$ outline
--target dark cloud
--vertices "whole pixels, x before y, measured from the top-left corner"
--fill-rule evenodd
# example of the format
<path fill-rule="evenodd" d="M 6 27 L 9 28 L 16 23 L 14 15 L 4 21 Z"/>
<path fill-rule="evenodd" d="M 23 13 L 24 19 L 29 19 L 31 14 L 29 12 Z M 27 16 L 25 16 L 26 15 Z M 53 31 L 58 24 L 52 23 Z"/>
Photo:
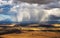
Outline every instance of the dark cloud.
<path fill-rule="evenodd" d="M 17 0 L 15 1 L 19 1 L 31 3 L 35 3 L 44 4 L 52 2 L 58 1 L 60 0 Z"/>

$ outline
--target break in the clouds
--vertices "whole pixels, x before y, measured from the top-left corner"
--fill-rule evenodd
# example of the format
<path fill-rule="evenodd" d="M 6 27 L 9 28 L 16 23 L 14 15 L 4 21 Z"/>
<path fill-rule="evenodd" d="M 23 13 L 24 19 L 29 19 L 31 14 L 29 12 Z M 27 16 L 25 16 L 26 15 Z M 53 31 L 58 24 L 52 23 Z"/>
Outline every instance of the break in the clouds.
<path fill-rule="evenodd" d="M 43 21 L 43 24 L 47 24 L 56 23 L 60 23 L 60 1 L 55 0 L 52 2 L 45 4 L 32 3 L 31 5 L 31 3 L 23 2 L 15 0 L 0 0 L 0 20 L 2 23 L 6 23 L 9 22 L 10 23 L 14 22 L 25 23 L 23 22 L 28 23 L 42 23 Z M 7 21 L 6 22 L 6 20 L 7 20 Z"/>

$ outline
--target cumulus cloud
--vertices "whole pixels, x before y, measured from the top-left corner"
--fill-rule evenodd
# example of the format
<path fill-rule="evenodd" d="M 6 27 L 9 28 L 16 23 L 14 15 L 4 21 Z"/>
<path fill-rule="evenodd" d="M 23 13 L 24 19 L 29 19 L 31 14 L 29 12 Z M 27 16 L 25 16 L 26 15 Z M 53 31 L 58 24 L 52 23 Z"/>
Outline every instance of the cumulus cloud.
<path fill-rule="evenodd" d="M 49 21 L 52 21 L 53 22 L 53 18 L 56 18 L 56 19 L 54 19 L 55 22 L 55 20 L 58 21 L 60 19 L 60 11 L 59 11 L 60 10 L 60 1 L 56 1 L 56 0 L 54 0 L 54 2 L 51 2 L 46 4 L 37 4 L 37 3 L 36 4 L 35 3 L 32 3 L 32 4 L 31 3 L 27 3 L 27 2 L 19 2 L 15 0 L 11 0 L 7 2 L 6 1 L 2 1 L 0 0 L 0 7 L 1 9 L 9 9 L 9 10 L 3 10 L 3 11 L 6 11 L 4 13 L 2 13 L 3 16 L 1 16 L 1 19 L 3 19 L 3 20 L 0 21 L 6 20 L 5 19 L 3 19 L 3 17 L 7 19 L 11 19 L 10 21 L 12 20 L 12 22 L 37 22 L 38 23 L 46 22 L 49 23 Z M 6 8 L 6 7 L 2 7 L 3 6 L 9 5 L 10 7 Z M 6 4 L 3 3 L 6 2 Z M 7 16 L 8 18 L 6 18 Z M 8 15 L 6 16 L 6 15 Z M 5 16 L 5 17 L 4 17 Z"/>
<path fill-rule="evenodd" d="M 52 2 L 47 4 L 29 4 L 29 3 L 23 2 L 23 3 L 20 3 L 20 5 L 21 6 L 19 10 L 19 12 L 20 14 L 17 15 L 19 15 L 22 14 L 22 16 L 20 16 L 21 18 L 19 18 L 19 16 L 18 16 L 18 19 L 21 19 L 22 18 L 22 22 L 24 20 L 25 21 L 27 20 L 28 21 L 40 22 L 41 23 L 41 22 L 52 21 L 53 22 L 53 20 L 50 18 L 49 17 L 52 16 L 54 18 L 53 16 L 60 17 L 60 13 L 59 13 L 60 12 L 59 10 L 60 10 L 60 1 L 55 1 L 55 2 Z M 24 15 L 26 15 L 27 16 L 27 18 Z M 27 16 L 27 14 L 30 14 Z M 54 21 L 56 21 L 55 19 Z M 58 22 L 58 19 L 57 19 Z M 52 15 L 54 15 L 52 16 Z M 27 9 L 27 10 L 26 10 Z M 23 16 L 23 17 L 22 17 Z M 18 21 L 19 21 L 19 20 Z"/>

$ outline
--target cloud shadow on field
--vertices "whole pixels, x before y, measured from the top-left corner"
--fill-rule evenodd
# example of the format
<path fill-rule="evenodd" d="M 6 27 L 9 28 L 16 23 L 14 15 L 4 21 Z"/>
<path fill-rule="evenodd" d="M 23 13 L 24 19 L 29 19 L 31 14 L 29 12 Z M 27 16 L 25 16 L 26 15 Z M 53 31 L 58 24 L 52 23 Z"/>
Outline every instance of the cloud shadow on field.
<path fill-rule="evenodd" d="M 16 29 L 12 30 L 8 30 L 4 31 L 6 30 L 0 32 L 0 35 L 10 34 L 14 33 L 19 34 L 17 33 L 22 33 L 20 30 Z"/>

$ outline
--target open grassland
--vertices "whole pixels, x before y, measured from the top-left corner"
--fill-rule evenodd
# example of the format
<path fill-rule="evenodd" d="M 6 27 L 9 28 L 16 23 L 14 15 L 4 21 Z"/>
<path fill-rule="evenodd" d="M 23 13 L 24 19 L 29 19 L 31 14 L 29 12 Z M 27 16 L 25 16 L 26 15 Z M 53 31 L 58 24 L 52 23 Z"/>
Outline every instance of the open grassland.
<path fill-rule="evenodd" d="M 0 27 L 0 38 L 60 38 L 60 24 L 54 24 L 50 28 L 49 26 L 42 26 L 41 25 L 39 26 L 38 24 L 29 25 L 29 26 L 22 27 L 22 26 L 14 26 L 14 23 L 13 26 L 11 26 L 11 27 L 9 26 L 9 27 L 7 26 L 7 27 Z M 38 27 L 37 27 L 38 26 Z M 41 26 L 41 27 L 40 26 Z"/>
<path fill-rule="evenodd" d="M 8 34 L 0 35 L 1 38 L 60 38 L 60 33 L 58 32 L 50 32 L 38 31 L 28 31 L 24 32 L 24 31 L 21 33 L 12 33 Z"/>

